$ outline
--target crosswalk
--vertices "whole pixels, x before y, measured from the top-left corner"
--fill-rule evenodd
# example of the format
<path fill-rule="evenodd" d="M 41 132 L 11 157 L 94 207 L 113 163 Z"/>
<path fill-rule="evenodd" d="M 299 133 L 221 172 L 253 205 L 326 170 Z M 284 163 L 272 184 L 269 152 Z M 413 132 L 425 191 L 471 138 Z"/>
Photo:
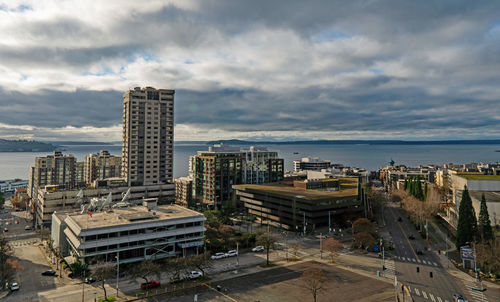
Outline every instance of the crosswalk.
<path fill-rule="evenodd" d="M 415 287 L 409 286 L 407 286 L 408 291 L 414 296 L 422 297 L 423 298 L 429 300 L 433 302 L 450 302 L 450 301 L 434 294 L 430 292 L 426 292 L 424 289 L 420 289 Z"/>
<path fill-rule="evenodd" d="M 438 263 L 432 261 L 426 260 L 418 259 L 407 257 L 397 256 L 396 258 L 401 261 L 417 263 L 426 265 L 435 266 L 439 266 Z"/>
<path fill-rule="evenodd" d="M 483 298 L 484 293 L 477 291 L 471 289 L 474 288 L 481 288 L 480 282 L 470 281 L 462 279 L 463 284 L 464 284 L 468 291 L 467 296 L 473 298 L 469 300 L 472 302 L 474 301 L 479 302 L 488 302 L 488 301 L 485 295 Z"/>
<path fill-rule="evenodd" d="M 13 241 L 9 242 L 9 245 L 19 247 L 17 246 L 21 246 L 32 245 L 38 243 L 40 240 L 36 238 L 37 239 L 33 239 L 21 240 Z"/>
<path fill-rule="evenodd" d="M 394 278 L 396 271 L 395 264 L 394 260 L 388 259 L 386 259 L 384 264 L 386 268 L 386 269 L 384 272 L 384 276 L 392 279 L 393 278 Z"/>

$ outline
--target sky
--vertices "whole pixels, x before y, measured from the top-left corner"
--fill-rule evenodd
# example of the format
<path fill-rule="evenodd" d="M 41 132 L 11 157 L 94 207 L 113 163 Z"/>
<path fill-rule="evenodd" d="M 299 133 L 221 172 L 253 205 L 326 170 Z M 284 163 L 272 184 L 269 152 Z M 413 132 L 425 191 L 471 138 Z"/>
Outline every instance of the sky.
<path fill-rule="evenodd" d="M 0 138 L 15 139 L 94 141 L 121 141 L 122 94 L 136 86 L 175 89 L 175 139 L 179 141 L 226 139 L 271 140 L 343 139 L 500 139 L 500 1 L 451 1 L 359 0 L 343 1 L 263 0 L 241 1 L 237 0 L 125 1 L 36 0 L 32 1 L 0 0 Z"/>

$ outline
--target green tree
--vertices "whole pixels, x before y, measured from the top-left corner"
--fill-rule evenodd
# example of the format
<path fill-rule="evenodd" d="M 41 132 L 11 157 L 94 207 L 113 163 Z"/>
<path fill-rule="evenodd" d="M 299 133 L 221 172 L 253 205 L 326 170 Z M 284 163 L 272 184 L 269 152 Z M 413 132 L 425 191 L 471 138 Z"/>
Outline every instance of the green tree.
<path fill-rule="evenodd" d="M 459 213 L 456 238 L 456 246 L 457 250 L 468 242 L 472 242 L 476 235 L 477 227 L 477 222 L 474 209 L 472 205 L 472 201 L 468 191 L 467 187 L 465 187 L 462 195 L 462 199 L 460 203 L 459 209 Z"/>
<path fill-rule="evenodd" d="M 482 196 L 480 208 L 479 218 L 478 225 L 478 231 L 479 239 L 483 242 L 489 241 L 489 240 L 493 239 L 493 234 L 491 226 L 491 220 L 490 222 L 488 211 L 485 196 L 483 192 Z"/>
<path fill-rule="evenodd" d="M 0 209 L 3 209 L 5 200 L 3 193 L 4 192 L 0 192 Z"/>
<path fill-rule="evenodd" d="M 70 264 L 70 268 L 72 272 L 74 277 L 76 277 L 83 276 L 86 272 L 88 270 L 88 266 L 87 264 L 80 261 L 73 262 L 75 263 Z"/>

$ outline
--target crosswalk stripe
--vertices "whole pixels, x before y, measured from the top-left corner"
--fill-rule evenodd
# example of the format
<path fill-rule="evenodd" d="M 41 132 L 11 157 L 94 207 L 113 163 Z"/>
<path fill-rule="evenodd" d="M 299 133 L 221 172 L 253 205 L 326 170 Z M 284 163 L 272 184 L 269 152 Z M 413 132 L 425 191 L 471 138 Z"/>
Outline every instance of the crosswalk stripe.
<path fill-rule="evenodd" d="M 402 257 L 402 259 L 404 262 L 406 258 L 404 257 Z"/>
<path fill-rule="evenodd" d="M 419 262 L 417 263 L 421 263 L 421 260 L 420 259 L 416 260 Z"/>
<path fill-rule="evenodd" d="M 427 295 L 425 291 L 422 291 L 422 293 L 425 299 L 427 299 Z"/>
<path fill-rule="evenodd" d="M 442 302 L 442 299 L 439 297 L 437 297 L 438 302 Z"/>
<path fill-rule="evenodd" d="M 421 261 L 425 264 L 427 264 L 425 260 L 423 260 Z"/>
<path fill-rule="evenodd" d="M 418 289 L 416 287 L 415 289 L 415 293 L 419 296 L 420 296 L 420 293 Z"/>
<path fill-rule="evenodd" d="M 411 261 L 416 262 L 416 259 L 414 258 L 411 259 L 413 260 Z"/>
<path fill-rule="evenodd" d="M 434 262 L 433 261 L 434 266 L 438 266 L 438 264 Z"/>
<path fill-rule="evenodd" d="M 430 292 L 429 295 L 432 301 L 435 302 L 435 298 L 434 297 Z"/>

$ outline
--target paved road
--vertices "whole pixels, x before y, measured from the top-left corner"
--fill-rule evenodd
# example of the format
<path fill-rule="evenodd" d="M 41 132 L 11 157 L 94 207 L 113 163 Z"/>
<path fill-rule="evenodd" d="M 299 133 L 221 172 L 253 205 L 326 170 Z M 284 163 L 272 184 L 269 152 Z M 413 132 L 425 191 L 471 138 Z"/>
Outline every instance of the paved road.
<path fill-rule="evenodd" d="M 397 256 L 394 258 L 398 281 L 403 282 L 407 287 L 415 301 L 449 302 L 453 301 L 453 294 L 458 293 L 462 294 L 472 302 L 473 301 L 464 288 L 456 279 L 449 275 L 445 269 L 441 266 L 439 258 L 435 252 L 429 251 L 425 251 L 426 243 L 405 216 L 398 208 L 387 207 L 385 212 L 387 224 L 391 231 L 394 245 Z M 417 255 L 416 250 L 422 250 L 424 255 Z M 414 236 L 414 240 L 409 239 L 410 234 Z M 398 217 L 402 218 L 402 222 L 398 222 Z"/>

